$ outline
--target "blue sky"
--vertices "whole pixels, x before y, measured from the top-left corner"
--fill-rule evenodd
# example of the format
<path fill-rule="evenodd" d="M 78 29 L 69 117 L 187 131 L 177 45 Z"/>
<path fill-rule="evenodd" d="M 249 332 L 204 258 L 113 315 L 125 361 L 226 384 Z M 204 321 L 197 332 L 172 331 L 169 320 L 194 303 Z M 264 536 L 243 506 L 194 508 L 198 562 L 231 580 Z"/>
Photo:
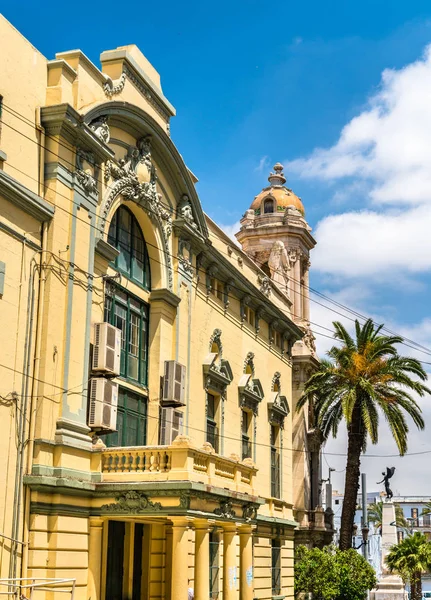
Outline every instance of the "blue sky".
<path fill-rule="evenodd" d="M 431 348 L 431 322 L 429 318 L 431 240 L 426 228 L 431 218 L 431 58 L 424 53 L 431 40 L 431 5 L 424 1 L 366 1 L 355 3 L 340 0 L 279 3 L 275 5 L 255 1 L 183 2 L 95 2 L 77 6 L 48 1 L 43 4 L 17 1 L 4 5 L 3 14 L 49 59 L 58 52 L 80 47 L 97 65 L 101 51 L 135 42 L 161 74 L 163 91 L 178 111 L 171 123 L 172 136 L 187 164 L 200 180 L 197 187 L 205 212 L 226 227 L 234 225 L 263 186 L 270 168 L 277 160 L 284 163 L 289 186 L 304 200 L 308 222 L 314 228 L 319 244 L 312 256 L 312 286 L 363 313 L 367 314 Z M 430 455 L 405 458 L 396 463 L 403 473 L 393 485 L 402 493 L 431 493 L 420 474 Z M 312 303 L 312 321 L 328 327 L 337 316 L 324 308 Z M 413 435 L 410 451 L 431 450 L 427 434 Z M 376 454 L 389 454 L 396 449 L 385 431 Z M 366 462 L 377 479 L 387 458 Z M 328 445 L 328 451 L 342 451 L 343 439 Z M 323 353 L 330 341 L 318 335 L 319 350 Z M 344 457 L 331 457 L 331 463 L 342 470 Z M 431 409 L 424 405 L 425 416 L 431 421 Z M 417 356 L 431 363 L 431 357 L 417 352 Z M 342 472 L 334 482 L 342 488 Z"/>

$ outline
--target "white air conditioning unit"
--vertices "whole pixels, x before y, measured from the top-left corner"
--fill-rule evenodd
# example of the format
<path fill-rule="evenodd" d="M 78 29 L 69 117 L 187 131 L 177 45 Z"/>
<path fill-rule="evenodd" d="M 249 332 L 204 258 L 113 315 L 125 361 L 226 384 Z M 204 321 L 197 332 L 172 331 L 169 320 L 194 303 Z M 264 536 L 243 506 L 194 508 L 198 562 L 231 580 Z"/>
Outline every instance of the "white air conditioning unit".
<path fill-rule="evenodd" d="M 105 429 L 113 431 L 116 430 L 117 418 L 118 392 L 118 384 L 104 378 L 92 378 L 90 381 L 90 394 L 89 405 L 88 426 L 92 428 L 101 429 Z"/>
<path fill-rule="evenodd" d="M 114 376 L 120 374 L 121 337 L 121 330 L 109 324 L 109 323 L 95 323 L 95 332 L 93 356 L 92 369 L 97 372 L 103 372 Z"/>
<path fill-rule="evenodd" d="M 160 433 L 160 445 L 171 445 L 177 436 L 183 433 L 183 413 L 179 410 L 172 408 L 166 408 L 162 407 L 161 410 Z"/>
<path fill-rule="evenodd" d="M 173 360 L 165 361 L 162 400 L 162 406 L 183 406 L 185 403 L 185 381 L 186 367 Z"/>

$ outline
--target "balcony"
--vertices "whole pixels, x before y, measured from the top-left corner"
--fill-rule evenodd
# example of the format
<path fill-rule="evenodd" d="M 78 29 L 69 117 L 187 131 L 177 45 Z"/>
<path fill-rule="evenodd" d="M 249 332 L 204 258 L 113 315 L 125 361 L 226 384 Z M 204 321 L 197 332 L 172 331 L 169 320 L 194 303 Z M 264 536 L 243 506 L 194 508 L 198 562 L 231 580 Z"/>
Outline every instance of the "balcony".
<path fill-rule="evenodd" d="M 424 529 L 431 530 L 431 515 L 424 515 L 424 516 L 416 518 L 406 518 L 409 528 L 414 530 L 417 529 Z"/>
<path fill-rule="evenodd" d="M 193 481 L 228 489 L 238 492 L 253 494 L 257 470 L 250 458 L 241 461 L 239 457 L 234 455 L 228 458 L 217 455 L 211 445 L 207 443 L 201 448 L 194 447 L 186 436 L 178 436 L 171 446 L 120 447 L 112 448 L 105 448 L 94 452 L 92 459 L 92 470 L 101 472 L 101 482 L 127 483 L 132 482 Z"/>

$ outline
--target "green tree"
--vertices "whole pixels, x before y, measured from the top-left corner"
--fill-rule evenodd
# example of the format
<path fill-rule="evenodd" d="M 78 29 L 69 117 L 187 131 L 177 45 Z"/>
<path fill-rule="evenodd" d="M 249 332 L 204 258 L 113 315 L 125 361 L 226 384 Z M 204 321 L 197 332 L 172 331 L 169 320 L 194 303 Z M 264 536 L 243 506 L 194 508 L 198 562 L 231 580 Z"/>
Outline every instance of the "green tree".
<path fill-rule="evenodd" d="M 309 549 L 305 546 L 301 546 L 296 550 L 295 563 L 295 576 L 294 580 L 295 592 L 295 597 L 305 594 L 307 597 L 311 593 L 314 600 L 332 600 L 337 593 L 338 589 L 333 554 L 330 548 L 325 548 L 322 550 L 318 548 Z"/>
<path fill-rule="evenodd" d="M 383 502 L 379 502 L 377 503 L 373 503 L 368 506 L 368 522 L 375 524 L 376 529 L 380 529 L 382 525 Z M 405 530 L 409 530 L 409 524 L 403 513 L 402 507 L 395 503 L 395 522 L 397 527 Z"/>
<path fill-rule="evenodd" d="M 408 414 L 418 428 L 423 429 L 424 423 L 420 408 L 410 393 L 415 392 L 420 398 L 431 391 L 422 383 L 428 378 L 418 359 L 399 356 L 395 346 L 403 341 L 400 336 L 386 336 L 381 334 L 382 326 L 375 326 L 371 319 L 362 326 L 356 319 L 354 340 L 340 322 L 333 322 L 335 332 L 334 337 L 341 342 L 341 347 L 333 346 L 328 353 L 330 360 L 323 360 L 318 371 L 311 376 L 305 386 L 304 393 L 297 406 L 298 412 L 308 401 L 313 405 L 316 422 L 326 440 L 331 433 L 335 437 L 342 419 L 347 423 L 348 441 L 344 500 L 342 513 L 339 547 L 343 550 L 351 548 L 356 503 L 359 486 L 361 453 L 365 450 L 368 439 L 374 444 L 378 442 L 379 413 L 384 415 L 401 456 L 406 452 L 408 428 L 404 413 Z"/>
<path fill-rule="evenodd" d="M 332 547 L 328 547 L 321 549 L 316 548 L 310 549 L 302 546 L 296 551 L 295 570 L 295 597 L 308 597 L 312 595 L 313 600 L 365 600 L 368 591 L 376 585 L 376 579 L 374 571 L 365 559 L 353 549 L 346 551 L 341 551 Z"/>
<path fill-rule="evenodd" d="M 405 582 L 409 581 L 411 589 L 411 600 L 422 600 L 422 573 L 428 572 L 431 567 L 431 545 L 424 534 L 419 532 L 415 532 L 407 537 L 398 544 L 392 547 L 386 558 L 386 563 L 390 571 L 399 573 Z"/>

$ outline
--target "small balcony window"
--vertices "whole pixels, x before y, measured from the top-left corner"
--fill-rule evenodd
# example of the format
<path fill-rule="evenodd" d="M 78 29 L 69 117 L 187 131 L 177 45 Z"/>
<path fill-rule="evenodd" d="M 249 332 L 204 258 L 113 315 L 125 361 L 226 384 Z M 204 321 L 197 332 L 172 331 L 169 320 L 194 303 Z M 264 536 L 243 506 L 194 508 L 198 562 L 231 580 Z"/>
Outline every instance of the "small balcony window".
<path fill-rule="evenodd" d="M 218 409 L 219 399 L 214 395 L 208 392 L 207 397 L 207 418 L 206 441 L 210 443 L 213 447 L 217 454 L 219 452 L 219 431 L 217 419 L 218 419 Z"/>

